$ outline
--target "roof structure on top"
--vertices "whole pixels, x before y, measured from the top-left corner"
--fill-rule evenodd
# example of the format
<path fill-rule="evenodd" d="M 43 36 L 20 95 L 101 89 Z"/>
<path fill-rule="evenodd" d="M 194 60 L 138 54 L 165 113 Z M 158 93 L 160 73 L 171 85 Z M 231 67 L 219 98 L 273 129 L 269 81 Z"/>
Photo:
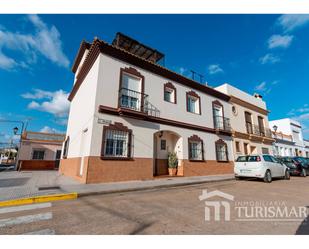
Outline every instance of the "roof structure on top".
<path fill-rule="evenodd" d="M 165 55 L 155 49 L 149 47 L 149 46 L 145 45 L 134 39 L 120 32 L 117 32 L 112 44 L 113 45 L 123 49 L 137 56 L 142 58 L 153 62 L 156 63 L 162 59 Z"/>

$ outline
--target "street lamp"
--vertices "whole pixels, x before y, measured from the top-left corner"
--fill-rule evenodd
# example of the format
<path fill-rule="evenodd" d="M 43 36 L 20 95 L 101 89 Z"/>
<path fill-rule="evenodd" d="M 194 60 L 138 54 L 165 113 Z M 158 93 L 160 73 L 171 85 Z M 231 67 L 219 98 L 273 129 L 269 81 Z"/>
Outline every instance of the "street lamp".
<path fill-rule="evenodd" d="M 14 127 L 13 129 L 14 135 L 17 135 L 18 129 L 19 131 L 18 127 Z"/>
<path fill-rule="evenodd" d="M 278 126 L 274 125 L 273 128 L 274 131 L 277 132 Z"/>

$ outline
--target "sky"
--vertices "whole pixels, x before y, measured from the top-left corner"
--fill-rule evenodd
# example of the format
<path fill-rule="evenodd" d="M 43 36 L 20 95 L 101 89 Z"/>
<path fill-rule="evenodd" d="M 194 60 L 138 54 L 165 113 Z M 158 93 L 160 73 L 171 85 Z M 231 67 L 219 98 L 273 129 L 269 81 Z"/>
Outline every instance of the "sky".
<path fill-rule="evenodd" d="M 304 137 L 309 139 L 309 101 L 308 97 L 309 83 L 309 15 L 218 15 L 214 14 L 204 15 L 90 15 L 0 15 L 0 83 L 2 90 L 0 101 L 0 120 L 20 120 L 27 123 L 27 130 L 49 132 L 65 132 L 69 109 L 68 94 L 72 88 L 74 75 L 71 70 L 72 64 L 79 48 L 80 42 L 84 39 L 90 42 L 96 37 L 111 43 L 117 31 L 121 32 L 164 53 L 165 57 L 165 66 L 186 76 L 191 77 L 190 69 L 203 75 L 207 84 L 214 87 L 227 82 L 251 94 L 256 92 L 262 95 L 270 111 L 269 118 L 271 120 L 289 117 L 300 121 L 303 125 Z M 17 140 L 19 136 L 13 136 L 12 127 L 21 127 L 19 123 L 10 123 L 0 122 L 0 143 L 7 142 L 12 138 Z"/>

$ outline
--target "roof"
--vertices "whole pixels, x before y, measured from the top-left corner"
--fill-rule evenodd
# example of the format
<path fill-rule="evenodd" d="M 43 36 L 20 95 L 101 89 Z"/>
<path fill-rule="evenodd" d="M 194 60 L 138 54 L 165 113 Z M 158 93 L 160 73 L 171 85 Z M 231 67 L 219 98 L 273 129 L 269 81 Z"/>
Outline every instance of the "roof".
<path fill-rule="evenodd" d="M 119 32 L 117 32 L 116 36 L 113 41 L 112 44 L 113 45 L 123 49 L 129 52 L 142 58 L 156 63 L 164 57 L 164 54 L 160 52 L 155 49 L 149 47 L 130 37 Z"/>
<path fill-rule="evenodd" d="M 62 143 L 65 139 L 65 134 L 47 133 L 39 132 L 25 131 L 22 135 L 22 140 L 25 141 L 32 141 L 51 142 L 57 142 Z"/>
<path fill-rule="evenodd" d="M 95 38 L 91 44 L 89 51 L 77 76 L 76 81 L 68 97 L 69 101 L 72 101 L 83 81 L 100 53 L 102 53 L 126 62 L 130 64 L 151 72 L 173 81 L 187 86 L 191 88 L 215 97 L 224 101 L 229 101 L 231 97 L 215 89 L 205 85 L 203 85 L 196 81 L 186 77 L 171 70 L 158 64 L 138 56 L 122 48 L 109 44 L 106 42 L 97 38 Z M 86 49 L 80 49 L 76 58 L 82 58 L 83 54 Z M 81 43 L 81 47 L 83 46 Z M 78 63 L 76 66 L 78 67 Z"/>

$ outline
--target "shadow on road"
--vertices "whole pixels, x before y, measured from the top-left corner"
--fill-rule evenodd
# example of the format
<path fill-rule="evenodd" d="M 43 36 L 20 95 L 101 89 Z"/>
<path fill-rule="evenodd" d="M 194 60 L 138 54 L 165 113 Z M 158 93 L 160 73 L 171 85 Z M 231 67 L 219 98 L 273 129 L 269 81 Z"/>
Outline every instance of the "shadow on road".
<path fill-rule="evenodd" d="M 295 235 L 309 235 L 309 216 L 307 216 L 303 221 L 298 228 L 295 233 Z"/>
<path fill-rule="evenodd" d="M 94 201 L 92 201 L 87 198 L 80 198 L 80 202 L 81 201 L 100 212 L 106 212 L 113 216 L 127 220 L 128 222 L 137 223 L 137 228 L 134 228 L 134 230 L 130 232 L 127 233 L 131 235 L 142 233 L 145 229 L 146 229 L 154 224 L 154 222 L 145 222 L 138 219 L 122 212 L 120 212 L 114 209 L 109 208 L 105 206 L 99 204 Z"/>

